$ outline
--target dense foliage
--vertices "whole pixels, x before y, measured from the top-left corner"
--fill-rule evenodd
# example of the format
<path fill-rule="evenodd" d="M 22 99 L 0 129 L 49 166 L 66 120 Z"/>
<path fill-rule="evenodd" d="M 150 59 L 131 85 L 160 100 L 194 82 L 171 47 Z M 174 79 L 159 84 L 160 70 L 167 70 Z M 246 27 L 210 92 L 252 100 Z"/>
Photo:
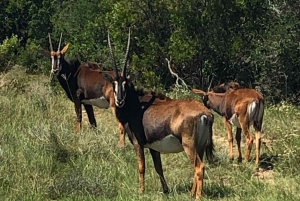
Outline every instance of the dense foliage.
<path fill-rule="evenodd" d="M 130 57 L 132 70 L 143 72 L 139 78 L 140 84 L 147 87 L 162 87 L 167 88 L 173 85 L 174 81 L 167 67 L 166 58 L 172 58 L 172 67 L 191 87 L 206 88 L 212 79 L 213 85 L 223 81 L 236 80 L 249 87 L 258 87 L 268 99 L 273 102 L 284 100 L 297 103 L 300 96 L 300 49 L 299 45 L 300 37 L 300 2 L 295 0 L 241 0 L 229 1 L 223 0 L 215 1 L 193 0 L 145 0 L 141 1 L 133 0 L 95 0 L 87 1 L 81 0 L 41 1 L 31 0 L 1 0 L 0 5 L 0 60 L 1 64 L 0 70 L 7 70 L 14 64 L 20 64 L 25 67 L 31 72 L 35 71 L 49 73 L 50 63 L 37 52 L 39 48 L 49 49 L 48 33 L 51 33 L 53 43 L 55 48 L 61 32 L 63 32 L 63 43 L 71 43 L 70 49 L 66 56 L 78 57 L 82 62 L 94 61 L 102 64 L 100 68 L 111 69 L 107 45 L 107 30 L 109 29 L 114 43 L 118 59 L 122 61 L 127 38 L 128 26 L 132 27 L 131 53 Z"/>

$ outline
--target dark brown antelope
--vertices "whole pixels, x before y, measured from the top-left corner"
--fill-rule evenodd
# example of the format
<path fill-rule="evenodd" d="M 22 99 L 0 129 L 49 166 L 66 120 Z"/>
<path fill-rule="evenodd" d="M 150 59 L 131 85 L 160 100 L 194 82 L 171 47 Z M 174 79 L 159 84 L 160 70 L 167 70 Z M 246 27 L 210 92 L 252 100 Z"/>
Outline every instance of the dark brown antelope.
<path fill-rule="evenodd" d="M 52 67 L 51 71 L 57 78 L 60 84 L 64 90 L 68 97 L 74 104 L 77 117 L 76 131 L 78 134 L 81 132 L 82 114 L 82 110 L 81 105 L 83 105 L 87 113 L 88 118 L 91 126 L 97 127 L 96 120 L 94 114 L 93 106 L 106 109 L 110 107 L 115 115 L 116 106 L 115 108 L 113 91 L 111 83 L 106 81 L 103 76 L 103 73 L 113 75 L 113 71 L 100 71 L 97 65 L 90 63 L 86 65 L 80 65 L 80 63 L 77 59 L 68 61 L 65 57 L 65 54 L 68 49 L 69 45 L 68 44 L 60 50 L 62 35 L 60 37 L 59 43 L 57 52 L 53 50 L 50 34 L 49 33 L 50 52 L 45 50 L 40 50 L 46 57 L 51 58 L 52 63 Z M 119 121 L 120 137 L 119 146 L 124 146 L 125 140 L 124 129 L 121 123 Z"/>
<path fill-rule="evenodd" d="M 246 137 L 247 147 L 247 151 L 245 157 L 245 161 L 249 161 L 250 154 L 252 148 L 253 140 L 252 136 L 250 132 L 250 126 L 253 125 L 256 133 L 256 159 L 255 163 L 258 164 L 259 163 L 261 140 L 261 133 L 263 120 L 264 110 L 264 99 L 262 95 L 254 89 L 244 88 L 242 89 L 229 89 L 224 93 L 216 93 L 212 91 L 207 92 L 197 89 L 191 90 L 195 93 L 203 95 L 203 102 L 205 106 L 212 109 L 220 115 L 222 116 L 227 130 L 228 139 L 229 143 L 229 155 L 230 159 L 233 159 L 233 142 L 232 125 L 237 126 L 236 134 L 236 138 L 239 156 L 237 157 L 240 162 L 242 158 L 241 147 L 241 132 L 243 131 Z"/>
<path fill-rule="evenodd" d="M 121 74 L 119 74 L 116 65 L 114 67 L 114 76 L 110 80 L 113 85 L 115 100 L 117 117 L 124 126 L 128 135 L 129 139 L 133 145 L 138 159 L 139 180 L 140 192 L 144 192 L 145 188 L 144 184 L 145 164 L 144 148 L 149 148 L 157 174 L 159 175 L 164 194 L 169 191 L 167 184 L 164 177 L 161 160 L 161 153 L 176 153 L 185 151 L 193 166 L 194 170 L 194 175 L 193 186 L 191 191 L 193 195 L 196 194 L 196 198 L 201 197 L 204 174 L 203 156 L 205 151 L 207 156 L 210 160 L 213 156 L 212 126 L 214 117 L 210 111 L 201 103 L 195 100 L 178 100 L 164 99 L 155 93 L 151 93 L 152 101 L 145 109 L 138 96 L 139 92 L 133 85 L 131 77 L 126 77 L 126 70 L 130 41 L 130 30 L 128 40 L 124 65 Z M 113 63 L 116 64 L 114 54 L 110 42 L 109 33 L 108 36 L 108 42 Z"/>

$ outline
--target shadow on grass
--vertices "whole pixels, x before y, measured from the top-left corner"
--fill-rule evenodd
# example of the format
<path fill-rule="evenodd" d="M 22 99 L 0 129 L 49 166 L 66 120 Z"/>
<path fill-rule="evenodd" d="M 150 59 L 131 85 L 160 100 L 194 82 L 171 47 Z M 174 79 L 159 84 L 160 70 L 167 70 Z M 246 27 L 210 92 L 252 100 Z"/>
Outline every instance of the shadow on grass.
<path fill-rule="evenodd" d="M 80 196 L 108 198 L 113 198 L 118 195 L 117 190 L 112 181 L 111 181 L 105 177 L 88 177 L 83 174 L 83 170 L 79 169 L 68 172 L 63 172 L 59 174 L 54 178 L 53 183 L 48 190 L 48 195 L 51 200 L 55 200 L 66 197 L 76 197 Z"/>
<path fill-rule="evenodd" d="M 87 175 L 86 168 L 86 163 L 88 163 L 88 153 L 78 151 L 76 145 L 72 146 L 71 144 L 64 145 L 56 134 L 52 133 L 50 135 L 50 150 L 52 154 L 52 168 L 51 172 L 53 180 L 51 184 L 48 189 L 48 197 L 52 200 L 54 200 L 66 197 L 71 197 L 76 198 L 79 196 L 95 197 L 108 198 L 113 198 L 117 196 L 117 190 L 113 182 L 105 175 L 98 175 L 99 172 L 90 172 Z"/>
<path fill-rule="evenodd" d="M 268 156 L 268 155 L 264 153 L 264 154 L 261 155 L 260 159 L 259 168 L 262 168 L 264 170 L 273 170 L 274 168 L 275 163 L 278 162 L 278 156 L 274 155 Z"/>
<path fill-rule="evenodd" d="M 204 196 L 205 196 L 211 199 L 222 198 L 226 197 L 230 197 L 230 196 L 233 191 L 230 187 L 226 186 L 222 183 L 218 183 L 214 182 L 205 187 L 204 185 Z"/>
<path fill-rule="evenodd" d="M 210 183 L 204 184 L 203 191 L 203 196 L 204 196 L 211 199 L 229 197 L 231 193 L 233 190 L 227 186 L 223 185 L 225 184 L 220 183 L 212 182 L 214 183 Z M 191 195 L 191 192 L 192 184 L 185 184 L 181 185 L 178 185 L 172 190 L 178 194 L 187 194 Z"/>
<path fill-rule="evenodd" d="M 50 133 L 50 139 L 51 147 L 54 152 L 55 158 L 58 162 L 65 163 L 66 163 L 72 158 L 76 160 L 78 157 L 79 153 L 74 150 L 70 149 L 67 149 L 59 140 L 57 135 L 53 133 Z"/>
<path fill-rule="evenodd" d="M 264 170 L 273 170 L 274 168 L 275 163 L 277 163 L 279 159 L 280 158 L 276 155 L 268 155 L 265 153 L 260 156 L 260 162 L 258 166 L 258 168 L 260 168 Z M 213 162 L 214 163 L 209 163 L 209 166 L 213 168 L 213 167 L 217 167 L 221 165 L 232 164 L 236 163 L 237 165 L 241 165 L 245 163 L 243 159 L 243 158 L 230 159 L 228 158 L 224 159 L 217 157 L 216 156 Z M 247 163 L 253 163 L 254 165 L 255 159 L 255 158 L 250 158 L 249 162 Z"/>

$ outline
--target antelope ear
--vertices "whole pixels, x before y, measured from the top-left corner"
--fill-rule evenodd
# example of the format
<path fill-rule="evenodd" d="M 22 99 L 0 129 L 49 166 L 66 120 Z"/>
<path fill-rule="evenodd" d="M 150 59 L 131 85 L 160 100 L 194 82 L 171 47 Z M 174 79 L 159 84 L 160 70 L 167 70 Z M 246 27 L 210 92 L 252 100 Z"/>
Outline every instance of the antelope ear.
<path fill-rule="evenodd" d="M 110 82 L 111 84 L 114 80 L 114 79 L 112 75 L 108 73 L 103 72 L 102 74 L 104 79 Z"/>
<path fill-rule="evenodd" d="M 51 53 L 48 51 L 44 49 L 39 49 L 39 52 L 43 55 L 48 58 L 51 58 Z"/>
<path fill-rule="evenodd" d="M 207 95 L 207 93 L 201 90 L 197 89 L 192 89 L 193 92 L 197 94 L 203 95 Z"/>
<path fill-rule="evenodd" d="M 64 53 L 68 50 L 69 46 L 69 42 L 68 44 L 64 46 L 64 48 L 60 51 L 62 54 L 66 54 Z"/>
<path fill-rule="evenodd" d="M 131 82 L 135 81 L 135 74 L 131 72 L 127 75 L 127 79 Z"/>

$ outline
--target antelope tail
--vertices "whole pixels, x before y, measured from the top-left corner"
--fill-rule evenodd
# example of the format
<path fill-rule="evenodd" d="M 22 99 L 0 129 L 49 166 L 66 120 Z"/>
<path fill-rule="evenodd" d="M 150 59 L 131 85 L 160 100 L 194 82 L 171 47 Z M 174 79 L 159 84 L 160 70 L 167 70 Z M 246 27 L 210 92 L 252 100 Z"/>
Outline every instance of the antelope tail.
<path fill-rule="evenodd" d="M 206 92 L 203 91 L 199 89 L 192 89 L 192 93 L 193 92 L 196 94 L 206 95 Z"/>
<path fill-rule="evenodd" d="M 198 154 L 203 154 L 199 156 L 201 157 L 199 158 L 203 159 L 204 151 L 207 159 L 209 162 L 210 164 L 213 160 L 214 156 L 214 145 L 212 136 L 213 134 L 212 130 L 212 126 L 214 119 L 213 114 L 212 116 L 202 115 L 201 116 L 197 122 L 197 135 L 196 133 L 197 150 Z"/>

